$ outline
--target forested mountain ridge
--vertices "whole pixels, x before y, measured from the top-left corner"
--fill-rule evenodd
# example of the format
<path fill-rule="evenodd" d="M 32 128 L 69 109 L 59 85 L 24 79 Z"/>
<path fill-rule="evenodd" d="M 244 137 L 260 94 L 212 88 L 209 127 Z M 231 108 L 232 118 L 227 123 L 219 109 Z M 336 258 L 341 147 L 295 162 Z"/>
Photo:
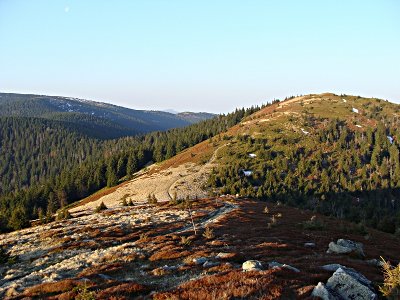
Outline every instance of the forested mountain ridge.
<path fill-rule="evenodd" d="M 106 139 L 137 135 L 148 131 L 163 130 L 187 125 L 211 118 L 213 114 L 205 114 L 189 113 L 189 117 L 180 117 L 176 115 L 163 112 L 151 111 L 138 111 L 109 104 L 71 98 L 47 96 L 12 94 L 0 93 L 0 197 L 8 193 L 20 190 L 55 177 L 65 169 L 72 168 L 90 159 L 96 159 L 105 155 Z"/>
<path fill-rule="evenodd" d="M 195 113 L 191 112 L 179 112 L 181 113 L 177 113 L 176 115 L 185 120 L 191 123 L 195 123 L 215 117 L 215 115 L 210 113 L 202 112 Z"/>
<path fill-rule="evenodd" d="M 240 194 L 261 199 L 282 202 L 298 207 L 310 209 L 340 218 L 347 218 L 363 226 L 371 226 L 391 233 L 400 232 L 400 105 L 373 98 L 364 98 L 357 96 L 323 94 L 293 97 L 260 110 L 226 132 L 223 141 L 218 142 L 226 145 L 219 153 L 219 165 L 210 177 L 209 186 L 216 193 Z"/>
<path fill-rule="evenodd" d="M 29 117 L 35 117 L 53 120 L 62 121 L 79 125 L 84 128 L 83 133 L 92 137 L 99 138 L 114 138 L 157 131 L 186 126 L 216 116 L 212 114 L 203 113 L 173 114 L 161 111 L 156 111 L 136 110 L 122 107 L 110 104 L 74 98 L 54 96 L 0 93 L 0 116 Z"/>

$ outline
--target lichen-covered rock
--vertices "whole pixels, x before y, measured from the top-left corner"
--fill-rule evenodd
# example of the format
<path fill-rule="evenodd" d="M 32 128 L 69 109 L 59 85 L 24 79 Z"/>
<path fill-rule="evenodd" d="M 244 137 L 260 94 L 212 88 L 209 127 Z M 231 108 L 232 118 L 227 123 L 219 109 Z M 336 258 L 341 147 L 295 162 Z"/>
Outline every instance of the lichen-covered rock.
<path fill-rule="evenodd" d="M 353 253 L 358 255 L 362 257 L 366 257 L 365 256 L 363 249 L 363 244 L 359 243 L 349 240 L 342 239 L 338 239 L 336 243 L 334 242 L 330 242 L 328 248 L 327 253 L 332 254 L 330 253 L 339 254 L 349 254 Z"/>
<path fill-rule="evenodd" d="M 350 268 L 343 266 L 339 264 L 328 264 L 321 267 L 325 270 L 335 272 L 340 268 L 341 269 L 354 278 L 363 284 L 369 287 L 371 287 L 371 281 L 369 280 L 363 275 L 358 272 L 352 268 Z"/>
<path fill-rule="evenodd" d="M 334 273 L 328 280 L 326 286 L 330 289 L 334 291 L 343 298 L 346 299 L 372 300 L 377 299 L 377 295 L 373 289 L 368 285 L 364 281 L 364 276 L 358 273 L 354 274 L 342 269 L 343 268 L 338 268 Z"/>
<path fill-rule="evenodd" d="M 242 270 L 245 271 L 258 271 L 262 270 L 263 266 L 262 266 L 261 262 L 260 262 L 256 260 L 248 260 L 242 264 Z"/>

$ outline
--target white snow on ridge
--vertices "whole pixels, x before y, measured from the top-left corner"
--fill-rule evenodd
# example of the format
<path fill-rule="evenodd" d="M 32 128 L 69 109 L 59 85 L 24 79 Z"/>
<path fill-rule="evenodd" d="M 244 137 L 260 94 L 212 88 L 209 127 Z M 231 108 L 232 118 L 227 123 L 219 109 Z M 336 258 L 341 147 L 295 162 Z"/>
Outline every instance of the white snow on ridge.
<path fill-rule="evenodd" d="M 244 177 L 245 176 L 247 177 L 251 176 L 253 172 L 250 170 L 243 170 Z"/>
<path fill-rule="evenodd" d="M 352 108 L 352 110 L 353 112 L 358 114 L 359 112 L 359 110 L 355 108 Z"/>
<path fill-rule="evenodd" d="M 308 133 L 310 132 L 306 131 L 302 128 L 301 127 L 301 131 L 306 135 L 310 134 Z"/>

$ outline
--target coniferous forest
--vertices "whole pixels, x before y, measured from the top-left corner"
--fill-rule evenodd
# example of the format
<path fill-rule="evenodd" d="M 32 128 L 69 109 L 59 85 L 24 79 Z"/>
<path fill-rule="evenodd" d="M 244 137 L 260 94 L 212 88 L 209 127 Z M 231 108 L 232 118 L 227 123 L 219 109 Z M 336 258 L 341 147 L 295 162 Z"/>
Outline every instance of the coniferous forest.
<path fill-rule="evenodd" d="M 45 215 L 49 221 L 55 212 L 68 204 L 85 197 L 106 186 L 110 187 L 119 183 L 122 178 L 129 179 L 132 174 L 142 168 L 150 161 L 158 162 L 170 157 L 183 150 L 226 130 L 257 110 L 258 108 L 236 110 L 233 114 L 223 115 L 183 128 L 172 129 L 164 132 L 154 132 L 149 134 L 110 140 L 96 139 L 84 134 L 78 125 L 72 123 L 69 127 L 57 121 L 40 118 L 24 117 L 0 117 L 0 174 L 1 178 L 0 195 L 0 231 L 16 230 L 28 226 L 31 219 L 41 218 Z"/>

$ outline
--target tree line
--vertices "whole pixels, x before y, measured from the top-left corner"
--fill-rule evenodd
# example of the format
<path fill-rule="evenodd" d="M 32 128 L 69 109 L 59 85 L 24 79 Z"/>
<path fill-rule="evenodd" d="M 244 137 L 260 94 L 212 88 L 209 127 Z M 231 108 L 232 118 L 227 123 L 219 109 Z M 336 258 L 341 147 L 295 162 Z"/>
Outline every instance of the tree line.
<path fill-rule="evenodd" d="M 209 186 L 221 193 L 238 194 L 270 201 L 286 203 L 293 206 L 312 209 L 325 214 L 347 219 L 388 232 L 400 232 L 400 165 L 399 161 L 400 135 L 397 129 L 399 124 L 397 119 L 389 120 L 382 119 L 376 128 L 369 127 L 364 131 L 352 129 L 344 120 L 319 120 L 322 127 L 310 136 L 291 133 L 284 133 L 272 139 L 247 136 L 238 136 L 233 139 L 235 150 L 231 152 L 232 158 L 230 162 L 215 169 L 209 179 Z M 252 176 L 244 176 L 243 170 L 252 170 Z M 248 157 L 248 153 L 257 153 L 257 159 Z"/>
<path fill-rule="evenodd" d="M 112 140 L 100 140 L 88 138 L 83 135 L 56 125 L 56 123 L 40 119 L 28 118 L 8 118 L 2 119 L 1 134 L 1 161 L 2 178 L 7 178 L 11 184 L 4 184 L 0 198 L 0 232 L 23 228 L 29 225 L 29 220 L 45 216 L 50 220 L 57 210 L 73 202 L 83 198 L 104 187 L 117 185 L 121 180 L 130 178 L 133 173 L 141 169 L 150 161 L 159 162 L 175 155 L 179 152 L 198 143 L 225 131 L 259 109 L 259 107 L 252 107 L 248 109 L 238 109 L 232 113 L 220 116 L 183 128 L 172 129 L 164 132 L 154 132 L 149 134 Z"/>

